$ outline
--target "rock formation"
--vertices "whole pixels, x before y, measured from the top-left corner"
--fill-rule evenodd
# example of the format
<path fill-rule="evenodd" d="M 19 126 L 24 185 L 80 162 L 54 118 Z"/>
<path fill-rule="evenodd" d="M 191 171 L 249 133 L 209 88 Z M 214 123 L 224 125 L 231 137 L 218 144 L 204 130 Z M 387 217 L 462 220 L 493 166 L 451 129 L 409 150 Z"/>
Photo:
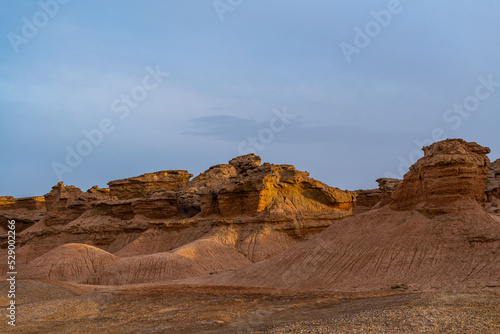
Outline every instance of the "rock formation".
<path fill-rule="evenodd" d="M 75 280 L 80 269 L 76 266 L 74 274 L 65 272 L 52 277 L 43 265 L 51 266 L 55 258 L 52 251 L 76 254 L 75 261 L 86 262 L 81 254 L 92 256 L 112 255 L 135 260 L 116 263 L 113 270 L 106 273 L 92 275 L 93 282 L 116 284 L 136 283 L 142 276 L 146 280 L 164 280 L 206 274 L 210 272 L 236 268 L 271 257 L 325 229 L 337 220 L 350 216 L 356 200 L 354 193 L 333 188 L 310 178 L 308 173 L 298 171 L 291 165 L 260 164 L 260 158 L 252 154 L 233 159 L 227 164 L 216 165 L 189 181 L 191 174 L 185 171 L 166 171 L 146 174 L 128 179 L 109 182 L 110 189 L 102 189 L 96 186 L 84 192 L 77 188 L 59 183 L 43 198 L 46 208 L 38 222 L 31 225 L 19 235 L 18 245 L 19 263 L 38 268 L 29 271 L 29 277 L 39 277 Z M 116 277 L 116 273 L 139 269 L 153 263 L 156 268 L 129 279 Z M 191 271 L 167 274 L 162 267 L 168 264 L 174 267 L 192 267 Z M 188 246 L 196 250 L 197 257 L 180 256 L 175 252 Z M 93 248 L 62 247 L 70 243 L 74 245 L 83 244 L 90 247 L 97 247 L 103 252 L 85 251 Z M 5 198 L 5 205 L 12 205 L 16 199 Z M 217 260 L 217 251 L 223 262 Z M 208 258 L 200 254 L 213 254 Z"/>
<path fill-rule="evenodd" d="M 158 282 L 211 274 L 216 272 L 244 267 L 253 263 L 233 247 L 212 240 L 204 239 L 200 239 L 180 247 L 169 252 L 163 252 L 147 255 L 127 257 L 103 270 L 81 281 L 87 284 L 103 284 L 107 285 L 126 284 L 131 284 L 149 282 Z"/>
<path fill-rule="evenodd" d="M 459 139 L 449 139 L 423 148 L 424 152 L 424 157 L 418 160 L 411 168 L 392 195 L 392 208 L 396 210 L 405 210 L 416 209 L 432 215 L 448 213 L 468 205 L 481 204 L 485 203 L 485 184 L 487 179 L 486 175 L 488 168 L 489 160 L 486 154 L 490 153 L 490 149 L 481 146 L 475 143 L 469 143 Z"/>
<path fill-rule="evenodd" d="M 28 210 L 40 210 L 45 208 L 45 198 L 40 196 L 32 197 L 19 198 L 15 198 L 11 196 L 0 196 L 0 211 L 9 210 L 25 209 Z"/>
<path fill-rule="evenodd" d="M 490 164 L 488 171 L 486 185 L 485 190 L 487 197 L 487 202 L 486 207 L 487 211 L 491 213 L 500 214 L 500 158 L 494 162 Z"/>
<path fill-rule="evenodd" d="M 467 143 L 461 140 L 446 140 L 424 148 L 425 154 L 408 172 L 393 194 L 391 204 L 344 220 L 340 223 L 334 224 L 318 235 L 285 251 L 279 255 L 243 268 L 213 275 L 177 281 L 184 284 L 261 287 L 321 291 L 390 291 L 395 288 L 411 291 L 478 289 L 500 286 L 500 217 L 486 213 L 482 206 L 488 159 L 485 155 L 490 150 L 473 143 Z"/>
<path fill-rule="evenodd" d="M 65 224 L 76 219 L 80 216 L 89 208 L 91 203 L 103 200 L 109 199 L 108 192 L 101 189 L 95 186 L 85 193 L 75 186 L 66 186 L 60 181 L 48 194 L 44 195 L 47 213 L 44 221 L 46 226 Z"/>
<path fill-rule="evenodd" d="M 9 196 L 0 197 L 0 231 L 6 228 L 9 220 L 16 220 L 16 231 L 20 232 L 38 222 L 44 218 L 46 212 L 45 203 L 45 198 L 40 196 L 36 197 L 16 198 Z M 3 240 L 0 244 L 1 248 L 7 247 Z"/>
<path fill-rule="evenodd" d="M 357 214 L 366 212 L 372 209 L 376 209 L 388 204 L 390 201 L 391 196 L 397 186 L 401 181 L 400 179 L 386 178 L 380 178 L 375 181 L 379 184 L 379 189 L 360 190 L 356 190 L 357 196 L 357 203 L 353 213 Z"/>
<path fill-rule="evenodd" d="M 85 192 L 75 187 L 58 184 L 44 198 L 45 205 L 2 197 L 4 212 L 38 212 L 43 217 L 18 234 L 19 277 L 110 285 L 147 283 L 215 285 L 322 291 L 378 291 L 384 293 L 395 289 L 413 291 L 453 289 L 480 289 L 500 286 L 500 216 L 494 214 L 497 191 L 498 166 L 496 162 L 488 168 L 488 148 L 453 138 L 424 148 L 425 155 L 411 167 L 403 180 L 379 179 L 379 190 L 370 192 L 358 192 L 365 213 L 351 217 L 357 194 L 327 186 L 289 165 L 261 164 L 260 158 L 252 154 L 233 159 L 227 164 L 216 165 L 189 181 L 185 171 L 161 172 L 160 177 L 144 176 L 109 183 L 114 190 L 94 187 Z M 33 210 L 18 205 L 28 202 Z M 6 272 L 5 264 L 0 264 L 2 272 Z"/>
<path fill-rule="evenodd" d="M 170 170 L 168 171 L 161 171 L 153 173 L 148 173 L 135 177 L 119 180 L 109 182 L 108 184 L 111 196 L 121 200 L 144 197 L 151 191 L 161 189 L 172 191 L 179 189 L 185 186 L 186 184 L 193 175 L 184 170 Z"/>
<path fill-rule="evenodd" d="M 299 212 L 330 215 L 334 219 L 342 218 L 350 214 L 355 198 L 355 194 L 330 187 L 318 181 L 309 178 L 309 173 L 297 171 L 292 165 L 276 165 L 268 164 L 260 165 L 260 158 L 252 154 L 231 160 L 228 166 L 218 166 L 231 171 L 226 175 L 235 175 L 214 186 L 205 188 L 200 194 L 201 215 L 206 216 L 215 214 L 224 217 L 231 217 L 245 215 L 254 215 L 264 212 L 285 214 Z"/>

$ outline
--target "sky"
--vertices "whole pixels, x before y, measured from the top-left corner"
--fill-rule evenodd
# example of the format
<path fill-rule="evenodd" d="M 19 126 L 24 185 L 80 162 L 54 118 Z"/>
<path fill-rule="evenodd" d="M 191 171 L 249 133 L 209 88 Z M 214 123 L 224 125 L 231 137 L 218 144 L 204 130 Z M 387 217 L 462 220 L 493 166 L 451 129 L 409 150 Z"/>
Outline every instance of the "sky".
<path fill-rule="evenodd" d="M 422 154 L 421 147 L 445 138 L 462 138 L 491 148 L 490 160 L 500 159 L 499 125 L 500 121 L 500 2 L 491 0 L 479 1 L 413 1 L 409 0 L 371 1 L 223 0 L 117 1 L 42 0 L 38 1 L 13 1 L 0 12 L 0 196 L 22 197 L 44 195 L 59 181 L 86 190 L 95 185 L 105 187 L 109 181 L 161 170 L 185 169 L 196 176 L 213 165 L 224 163 L 239 155 L 255 152 L 265 162 L 293 165 L 328 185 L 348 190 L 377 188 L 376 178 L 401 177 Z"/>

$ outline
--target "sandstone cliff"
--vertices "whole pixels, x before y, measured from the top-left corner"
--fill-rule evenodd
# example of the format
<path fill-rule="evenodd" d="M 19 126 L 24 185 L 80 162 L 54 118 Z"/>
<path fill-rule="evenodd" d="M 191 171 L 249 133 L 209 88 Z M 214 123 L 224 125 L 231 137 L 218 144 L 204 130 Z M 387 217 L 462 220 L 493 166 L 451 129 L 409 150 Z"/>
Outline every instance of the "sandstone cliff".
<path fill-rule="evenodd" d="M 408 172 L 393 194 L 391 204 L 347 219 L 330 227 L 318 235 L 270 259 L 239 269 L 209 276 L 181 280 L 176 283 L 189 284 L 262 287 L 322 291 L 390 291 L 395 289 L 412 291 L 482 289 L 500 287 L 500 217 L 484 212 L 484 188 L 488 163 L 486 155 L 490 150 L 473 143 L 467 143 L 461 140 L 446 140 L 424 148 L 425 154 Z"/>
<path fill-rule="evenodd" d="M 187 171 L 166 171 L 146 174 L 128 179 L 109 182 L 109 190 L 94 186 L 85 193 L 76 187 L 58 183 L 43 199 L 44 206 L 39 218 L 19 234 L 18 243 L 19 264 L 31 269 L 22 270 L 24 276 L 76 281 L 88 280 L 100 284 L 123 284 L 145 282 L 187 277 L 244 266 L 274 256 L 320 232 L 338 220 L 350 216 L 356 200 L 356 194 L 330 187 L 308 177 L 309 173 L 298 171 L 291 165 L 262 164 L 259 157 L 252 154 L 233 159 L 227 164 L 215 165 L 191 180 Z M 91 272 L 79 268 L 87 268 L 93 257 L 112 259 L 111 255 L 132 260 L 117 261 L 106 273 L 98 268 Z M 54 268 L 56 259 L 61 253 L 74 260 L 74 272 Z M 177 268 L 193 268 L 186 271 L 172 272 L 163 270 L 168 265 Z M 10 208 L 17 199 L 5 198 L 5 207 Z M 131 271 L 136 272 L 126 277 L 117 277 L 116 273 Z M 146 267 L 152 266 L 145 272 L 140 272 Z"/>
<path fill-rule="evenodd" d="M 396 210 L 406 210 L 415 209 L 431 215 L 448 213 L 466 206 L 484 203 L 486 198 L 484 189 L 487 178 L 486 174 L 488 169 L 489 160 L 486 154 L 490 153 L 490 149 L 481 146 L 475 143 L 469 143 L 459 139 L 449 139 L 423 148 L 425 157 L 415 163 L 392 195 L 393 203 L 391 207 Z"/>
<path fill-rule="evenodd" d="M 7 228 L 8 220 L 16 220 L 16 230 L 20 232 L 43 219 L 46 213 L 45 198 L 40 196 L 36 197 L 16 198 L 9 196 L 2 196 L 0 199 L 0 230 Z M 4 248 L 7 245 L 3 242 L 1 242 L 0 247 Z"/>
<path fill-rule="evenodd" d="M 183 188 L 192 176 L 193 175 L 184 170 L 170 170 L 168 171 L 163 171 L 152 173 L 148 173 L 135 177 L 119 180 L 109 182 L 108 184 L 111 196 L 121 200 L 144 197 L 151 191 L 159 189 L 172 190 Z"/>
<path fill-rule="evenodd" d="M 412 167 L 402 180 L 379 179 L 379 189 L 371 194 L 360 192 L 360 204 L 366 208 L 365 213 L 349 217 L 356 202 L 356 194 L 327 186 L 289 165 L 261 164 L 260 158 L 252 154 L 233 159 L 227 164 L 216 165 L 180 186 L 157 187 L 152 180 L 147 181 L 149 191 L 138 198 L 137 181 L 120 180 L 122 199 L 111 194 L 111 190 L 94 188 L 84 193 L 75 187 L 58 184 L 44 198 L 45 207 L 34 210 L 8 207 L 12 211 L 42 212 L 43 217 L 18 234 L 19 278 L 38 278 L 106 285 L 164 282 L 170 284 L 189 284 L 260 287 L 322 291 L 390 291 L 394 289 L 417 291 L 452 289 L 484 289 L 500 286 L 500 215 L 489 213 L 495 211 L 497 163 L 488 167 L 487 148 L 460 140 L 446 140 L 424 148 L 425 155 Z M 4 198 L 5 205 L 12 205 L 17 199 Z"/>

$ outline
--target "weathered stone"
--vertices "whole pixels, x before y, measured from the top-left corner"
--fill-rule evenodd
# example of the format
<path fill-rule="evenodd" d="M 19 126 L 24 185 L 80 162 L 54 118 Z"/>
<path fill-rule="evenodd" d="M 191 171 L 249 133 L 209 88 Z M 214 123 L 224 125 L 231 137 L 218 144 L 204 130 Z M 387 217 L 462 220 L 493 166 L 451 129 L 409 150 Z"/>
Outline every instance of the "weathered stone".
<path fill-rule="evenodd" d="M 355 193 L 336 189 L 308 177 L 309 173 L 297 171 L 292 165 L 274 165 L 266 163 L 261 166 L 254 164 L 244 163 L 245 168 L 238 167 L 239 174 L 233 179 L 219 187 L 214 187 L 200 195 L 201 199 L 200 203 L 202 215 L 206 216 L 214 214 L 229 217 L 241 215 L 254 215 L 265 212 L 274 212 L 293 213 L 304 212 L 320 214 L 332 213 L 337 218 L 340 211 L 344 213 L 340 216 L 348 216 L 352 214 L 352 208 L 356 200 Z M 260 162 L 260 158 L 251 160 Z"/>
<path fill-rule="evenodd" d="M 261 158 L 253 153 L 252 153 L 250 154 L 249 154 L 237 157 L 229 161 L 229 164 L 235 167 L 237 172 L 240 173 L 244 173 L 245 171 L 253 169 L 259 167 L 261 163 Z"/>
<path fill-rule="evenodd" d="M 379 184 L 379 189 L 360 190 L 356 190 L 357 196 L 357 203 L 354 209 L 354 214 L 358 214 L 363 213 L 369 211 L 373 209 L 379 208 L 390 203 L 392 193 L 396 189 L 397 185 L 403 180 L 398 179 L 386 178 L 380 178 L 375 181 Z"/>
<path fill-rule="evenodd" d="M 146 196 L 148 192 L 155 190 L 162 189 L 174 191 L 184 187 L 192 176 L 193 175 L 184 170 L 171 170 L 167 171 L 161 171 L 153 173 L 148 173 L 135 177 L 119 180 L 112 181 L 108 183 L 110 191 L 110 196 L 115 197 L 120 200 L 138 198 Z"/>
<path fill-rule="evenodd" d="M 491 163 L 488 170 L 487 179 L 486 183 L 485 190 L 487 197 L 486 210 L 491 213 L 500 215 L 500 159 L 497 159 L 495 162 Z"/>
<path fill-rule="evenodd" d="M 0 196 L 0 210 L 14 210 L 19 209 L 36 210 L 45 209 L 45 198 L 42 196 L 29 197 L 19 198 L 15 198 L 11 196 Z"/>
<path fill-rule="evenodd" d="M 483 204 L 485 200 L 485 186 L 489 160 L 487 155 L 491 150 L 474 143 L 470 143 L 460 139 L 448 139 L 423 148 L 424 152 L 424 157 L 418 160 L 411 168 L 392 195 L 392 208 L 398 210 L 408 210 L 417 208 L 424 212 L 431 214 L 442 214 L 458 209 L 451 204 L 458 201 Z"/>

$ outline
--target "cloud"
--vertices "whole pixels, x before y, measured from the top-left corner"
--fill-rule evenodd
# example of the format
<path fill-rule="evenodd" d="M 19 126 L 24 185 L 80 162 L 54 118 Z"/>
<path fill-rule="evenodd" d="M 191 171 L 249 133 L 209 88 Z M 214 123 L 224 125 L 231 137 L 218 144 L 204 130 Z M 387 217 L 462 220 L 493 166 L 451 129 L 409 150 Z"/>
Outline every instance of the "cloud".
<path fill-rule="evenodd" d="M 289 123 L 283 130 L 273 134 L 272 145 L 295 145 L 299 144 L 320 145 L 334 145 L 355 146 L 365 149 L 369 147 L 381 147 L 394 145 L 394 138 L 405 138 L 409 142 L 416 137 L 416 133 L 408 131 L 389 130 L 385 129 L 381 130 L 357 126 L 349 126 L 330 124 L 305 124 L 303 116 L 300 115 Z M 187 122 L 185 131 L 181 134 L 192 136 L 205 137 L 228 142 L 238 143 L 245 140 L 250 136 L 258 137 L 260 132 L 270 128 L 269 120 L 261 121 L 229 115 L 216 115 L 194 118 Z"/>
<path fill-rule="evenodd" d="M 201 136 L 213 138 L 215 139 L 233 142 L 240 141 L 245 138 L 245 134 L 250 134 L 253 132 L 258 131 L 260 127 L 262 127 L 264 123 L 260 123 L 255 120 L 228 115 L 215 115 L 213 116 L 206 116 L 194 118 L 187 122 L 188 130 L 184 131 L 183 135 Z"/>

